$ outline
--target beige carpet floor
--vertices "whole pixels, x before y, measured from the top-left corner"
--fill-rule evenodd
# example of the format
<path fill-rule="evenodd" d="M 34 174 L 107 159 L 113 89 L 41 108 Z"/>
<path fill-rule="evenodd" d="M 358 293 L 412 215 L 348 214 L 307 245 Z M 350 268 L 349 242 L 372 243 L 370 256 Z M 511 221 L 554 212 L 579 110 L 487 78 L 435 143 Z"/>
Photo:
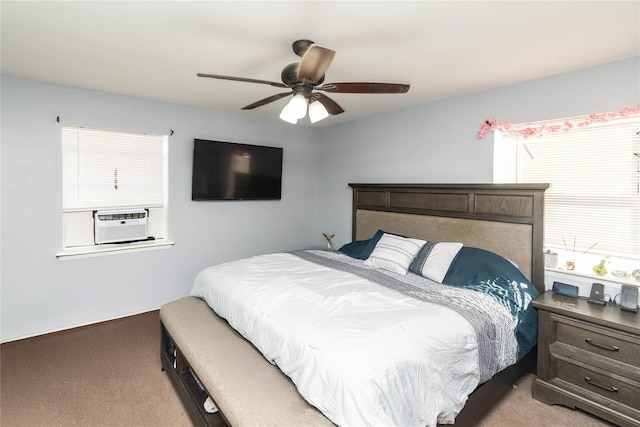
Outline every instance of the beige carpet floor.
<path fill-rule="evenodd" d="M 162 370 L 159 357 L 160 331 L 158 311 L 4 344 L 0 345 L 0 426 L 5 427 L 69 426 L 172 426 L 179 427 L 192 425 L 167 376 Z M 512 392 L 486 417 L 478 425 L 483 427 L 528 426 L 596 427 L 610 425 L 587 414 L 562 407 L 546 405 L 531 398 L 531 383 L 534 375 L 527 375 L 519 380 Z"/>

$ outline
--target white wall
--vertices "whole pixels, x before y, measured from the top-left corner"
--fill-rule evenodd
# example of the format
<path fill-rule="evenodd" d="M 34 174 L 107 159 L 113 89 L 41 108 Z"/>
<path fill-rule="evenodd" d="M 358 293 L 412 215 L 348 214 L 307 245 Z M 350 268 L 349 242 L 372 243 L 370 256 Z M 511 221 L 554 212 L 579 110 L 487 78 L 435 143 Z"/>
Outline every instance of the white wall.
<path fill-rule="evenodd" d="M 255 254 L 322 245 L 324 240 L 318 228 L 318 131 L 285 124 L 270 123 L 180 106 L 46 84 L 4 76 L 1 81 L 2 104 L 1 177 L 1 340 L 5 341 L 154 309 L 171 300 L 187 295 L 195 274 L 205 266 Z M 58 261 L 54 255 L 62 249 L 61 180 L 61 132 L 55 116 L 60 116 L 62 124 L 167 134 L 171 128 L 175 132 L 169 143 L 169 236 L 176 244 L 169 249 L 63 261 Z M 194 138 L 213 139 L 284 147 L 283 193 L 281 201 L 192 202 L 191 197 L 192 142 Z"/>
<path fill-rule="evenodd" d="M 252 120 L 233 115 L 44 84 L 7 77 L 2 78 L 1 319 L 1 337 L 4 341 L 153 309 L 170 300 L 187 294 L 194 276 L 203 266 L 260 253 L 322 245 L 321 231 L 335 233 L 336 248 L 351 239 L 351 192 L 348 182 L 444 182 L 459 183 L 492 182 L 492 141 L 490 133 L 483 141 L 475 137 L 481 123 L 491 117 L 514 123 L 611 111 L 640 104 L 640 57 L 568 74 L 427 104 L 419 107 L 333 127 L 316 129 Z M 54 120 L 58 114 L 64 124 L 160 133 L 176 131 L 170 142 L 170 237 L 177 243 L 172 249 L 60 262 L 54 256 L 62 247 L 59 125 Z M 285 147 L 283 197 L 281 202 L 194 202 L 190 201 L 191 147 L 195 137 L 281 146 Z"/>
<path fill-rule="evenodd" d="M 486 118 L 495 118 L 502 122 L 518 123 L 614 111 L 640 104 L 640 57 L 580 71 L 436 102 L 395 113 L 357 121 L 325 129 L 321 135 L 320 188 L 321 229 L 337 234 L 334 239 L 336 247 L 351 240 L 351 213 L 352 193 L 347 183 L 401 182 L 406 183 L 479 183 L 492 182 L 493 155 L 492 134 L 488 132 L 484 139 L 477 139 L 476 133 Z"/>

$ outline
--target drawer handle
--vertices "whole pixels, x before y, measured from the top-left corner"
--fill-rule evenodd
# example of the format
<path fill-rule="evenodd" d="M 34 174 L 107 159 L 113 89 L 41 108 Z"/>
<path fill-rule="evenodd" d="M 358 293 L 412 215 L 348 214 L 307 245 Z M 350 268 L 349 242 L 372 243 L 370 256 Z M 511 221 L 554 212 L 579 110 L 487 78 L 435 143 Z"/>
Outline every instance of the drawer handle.
<path fill-rule="evenodd" d="M 592 385 L 600 388 L 610 392 L 617 393 L 619 389 L 615 387 L 611 386 L 609 387 L 599 384 L 595 382 L 589 377 L 585 377 L 587 376 L 584 377 L 587 382 Z"/>
<path fill-rule="evenodd" d="M 585 342 L 586 342 L 591 345 L 607 350 L 612 351 L 614 352 L 619 351 L 619 347 L 613 346 L 609 346 L 592 342 L 593 341 L 589 338 L 585 338 Z"/>

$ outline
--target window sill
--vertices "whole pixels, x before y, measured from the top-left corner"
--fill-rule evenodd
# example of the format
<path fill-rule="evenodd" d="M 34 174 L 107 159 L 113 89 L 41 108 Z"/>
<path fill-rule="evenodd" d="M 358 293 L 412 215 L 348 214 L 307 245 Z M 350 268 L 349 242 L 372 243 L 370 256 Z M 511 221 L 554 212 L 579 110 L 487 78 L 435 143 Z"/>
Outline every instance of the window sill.
<path fill-rule="evenodd" d="M 608 284 L 615 284 L 614 286 L 619 288 L 621 284 L 630 284 L 640 286 L 640 282 L 631 277 L 616 277 L 609 274 L 602 276 L 595 275 L 595 274 L 582 271 L 572 271 L 561 268 L 547 268 L 544 269 L 551 274 L 556 274 L 560 276 L 566 275 L 576 279 L 577 280 L 584 279 L 588 279 L 589 282 L 596 282 Z"/>
<path fill-rule="evenodd" d="M 85 246 L 74 248 L 68 248 L 56 254 L 58 260 L 63 261 L 75 259 L 101 256 L 106 255 L 113 255 L 125 253 L 145 251 L 162 249 L 166 249 L 174 245 L 174 242 L 163 239 L 159 240 L 128 243 L 124 244 L 108 244 L 89 246 Z"/>

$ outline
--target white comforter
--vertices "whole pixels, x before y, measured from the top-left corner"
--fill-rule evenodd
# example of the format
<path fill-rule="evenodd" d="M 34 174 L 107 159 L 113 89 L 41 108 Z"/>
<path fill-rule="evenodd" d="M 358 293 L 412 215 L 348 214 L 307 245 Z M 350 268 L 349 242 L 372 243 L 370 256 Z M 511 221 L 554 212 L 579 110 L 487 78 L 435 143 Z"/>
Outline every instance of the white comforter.
<path fill-rule="evenodd" d="M 453 310 L 407 296 L 352 274 L 325 267 L 290 254 L 281 253 L 260 256 L 219 265 L 203 270 L 195 279 L 191 295 L 205 299 L 210 307 L 260 350 L 267 360 L 277 365 L 294 382 L 302 396 L 338 425 L 409 426 L 434 426 L 438 423 L 452 423 L 471 392 L 479 384 L 478 365 L 478 343 L 473 329 L 464 318 Z M 505 323 L 503 335 L 513 334 L 514 325 L 506 309 L 504 315 L 496 302 L 497 320 Z M 501 364 L 505 366 L 514 360 L 510 350 L 505 350 Z M 495 304 L 488 296 L 486 304 Z M 341 254 L 328 254 L 337 257 Z"/>

